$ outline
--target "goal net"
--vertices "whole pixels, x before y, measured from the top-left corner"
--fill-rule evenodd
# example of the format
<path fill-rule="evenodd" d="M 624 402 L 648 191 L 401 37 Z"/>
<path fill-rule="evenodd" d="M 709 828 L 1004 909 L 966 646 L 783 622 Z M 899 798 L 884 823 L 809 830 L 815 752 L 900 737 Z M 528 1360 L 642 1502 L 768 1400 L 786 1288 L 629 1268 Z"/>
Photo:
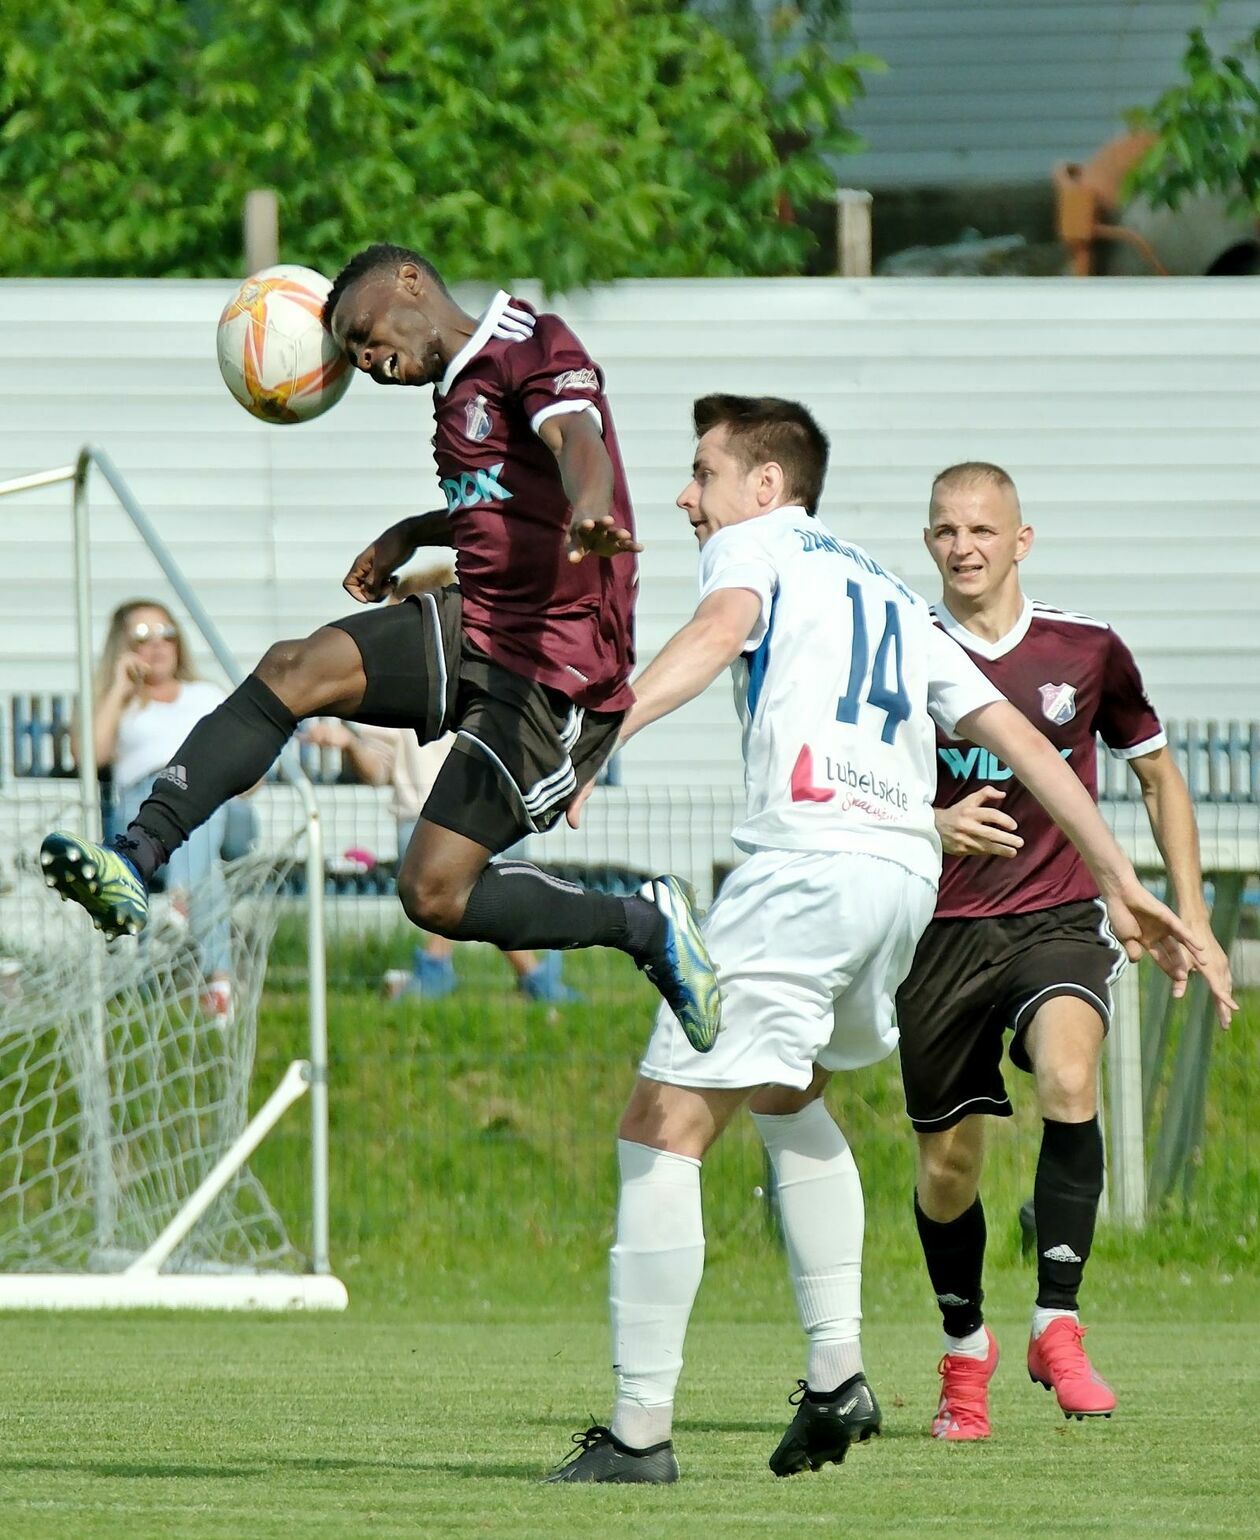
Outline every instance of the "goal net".
<path fill-rule="evenodd" d="M 284 1108 L 305 1090 L 297 1065 L 252 1124 L 249 1109 L 260 996 L 284 886 L 300 860 L 301 833 L 227 866 L 215 893 L 196 895 L 187 915 L 157 895 L 147 930 L 106 947 L 82 911 L 47 891 L 38 860 L 39 840 L 53 826 L 81 827 L 82 815 L 73 782 L 0 780 L 0 1304 L 269 1306 L 344 1305 L 344 1290 L 335 1278 L 310 1276 L 279 1211 L 243 1160 Z M 230 1010 L 212 997 L 202 970 L 206 933 L 217 928 L 231 942 Z"/>

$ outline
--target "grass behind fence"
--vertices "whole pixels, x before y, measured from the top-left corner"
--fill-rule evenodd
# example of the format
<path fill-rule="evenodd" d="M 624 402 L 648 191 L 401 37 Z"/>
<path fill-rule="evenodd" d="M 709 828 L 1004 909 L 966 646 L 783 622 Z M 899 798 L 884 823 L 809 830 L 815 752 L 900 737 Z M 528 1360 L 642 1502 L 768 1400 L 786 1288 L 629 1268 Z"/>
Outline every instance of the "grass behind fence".
<path fill-rule="evenodd" d="M 615 1199 L 615 1128 L 653 1017 L 655 994 L 622 955 L 598 949 L 565 957 L 566 978 L 587 997 L 582 1004 L 547 1008 L 517 994 L 506 962 L 489 946 L 456 949 L 462 988 L 446 999 L 385 1001 L 378 986 L 385 968 L 408 965 L 416 934 L 401 927 L 382 936 L 335 939 L 329 947 L 332 1157 L 332 1232 L 335 1265 L 359 1290 L 379 1299 L 466 1302 L 469 1289 L 524 1290 L 526 1274 L 587 1278 L 603 1266 Z M 1255 1272 L 1260 1133 L 1260 1077 L 1255 1032 L 1260 1003 L 1252 996 L 1233 1031 L 1215 1043 L 1207 1135 L 1188 1198 L 1160 1213 L 1140 1240 L 1105 1231 L 1095 1251 L 1100 1263 L 1137 1257 L 1166 1264 L 1205 1263 L 1225 1278 Z M 921 1269 L 910 1211 L 914 1153 L 894 1058 L 867 1071 L 834 1077 L 828 1100 L 858 1155 L 868 1206 L 868 1277 L 895 1272 L 917 1289 Z M 706 1163 L 704 1189 L 710 1271 L 735 1281 L 781 1269 L 771 1231 L 761 1149 L 749 1119 L 739 1117 Z M 1027 1078 L 1007 1068 L 1019 1115 L 995 1121 L 984 1190 L 994 1268 L 1019 1260 L 1019 1205 L 1030 1195 L 1039 1128 Z M 304 948 L 299 930 L 286 923 L 275 945 L 259 1027 L 254 1101 L 268 1094 L 289 1058 L 305 1054 Z M 306 1215 L 308 1142 L 299 1107 L 254 1156 L 253 1166 L 285 1214 Z"/>

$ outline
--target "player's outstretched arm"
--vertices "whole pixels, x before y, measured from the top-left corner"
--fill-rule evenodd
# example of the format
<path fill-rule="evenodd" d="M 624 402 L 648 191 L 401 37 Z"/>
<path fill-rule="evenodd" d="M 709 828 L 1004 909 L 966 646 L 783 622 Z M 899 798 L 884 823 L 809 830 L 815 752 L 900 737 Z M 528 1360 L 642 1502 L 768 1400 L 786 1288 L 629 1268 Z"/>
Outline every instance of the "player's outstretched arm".
<path fill-rule="evenodd" d="M 698 696 L 740 655 L 760 618 L 762 601 L 758 594 L 746 589 L 724 587 L 703 599 L 691 620 L 670 639 L 653 660 L 633 682 L 635 700 L 623 722 L 616 747 L 620 747 L 644 727 Z M 573 829 L 579 827 L 581 809 L 590 793 L 593 782 L 586 783 L 570 801 L 566 818 Z"/>
<path fill-rule="evenodd" d="M 1211 931 L 1211 921 L 1204 894 L 1198 832 L 1193 803 L 1184 779 L 1170 750 L 1166 746 L 1128 761 L 1140 783 L 1150 825 L 1175 894 L 1177 910 L 1203 940 L 1205 959 L 1199 967 L 1216 1001 L 1218 1017 L 1222 1029 L 1228 1029 L 1233 1011 L 1232 982 L 1228 957 Z"/>
<path fill-rule="evenodd" d="M 667 643 L 633 683 L 635 700 L 622 725 L 620 739 L 623 743 L 652 722 L 682 706 L 703 692 L 742 652 L 761 616 L 762 602 L 758 594 L 744 588 L 722 588 L 703 598 L 692 618 Z"/>
<path fill-rule="evenodd" d="M 1042 734 L 1009 702 L 997 700 L 960 718 L 957 732 L 1002 758 L 1072 840 L 1099 885 L 1115 935 L 1135 962 L 1145 949 L 1174 981 L 1174 993 L 1183 994 L 1190 966 L 1203 966 L 1203 946 L 1195 931 L 1143 887 L 1085 788 Z"/>
<path fill-rule="evenodd" d="M 356 557 L 343 581 L 343 588 L 360 603 L 375 603 L 387 597 L 396 586 L 398 569 L 422 546 L 450 545 L 452 533 L 449 512 L 444 508 L 404 519 L 389 528 Z"/>
<path fill-rule="evenodd" d="M 555 456 L 572 513 L 568 545 L 568 560 L 579 563 L 587 554 L 608 557 L 642 550 L 629 529 L 619 526 L 611 512 L 614 489 L 613 467 L 596 420 L 588 411 L 562 413 L 541 423 L 539 436 Z"/>

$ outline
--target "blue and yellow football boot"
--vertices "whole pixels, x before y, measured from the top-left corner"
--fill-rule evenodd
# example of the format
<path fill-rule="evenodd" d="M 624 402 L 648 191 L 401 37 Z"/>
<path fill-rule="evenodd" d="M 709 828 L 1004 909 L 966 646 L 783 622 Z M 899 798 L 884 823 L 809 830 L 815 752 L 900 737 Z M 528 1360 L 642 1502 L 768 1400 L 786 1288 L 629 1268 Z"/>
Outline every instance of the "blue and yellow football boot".
<path fill-rule="evenodd" d="M 691 1046 L 700 1053 L 712 1049 L 721 1026 L 721 1002 L 716 974 L 703 937 L 692 886 L 671 875 L 652 879 L 639 892 L 658 909 L 665 922 L 657 950 L 639 965 L 674 1012 Z"/>
<path fill-rule="evenodd" d="M 47 886 L 84 907 L 96 927 L 110 940 L 126 934 L 135 935 L 145 926 L 148 914 L 148 894 L 144 883 L 135 868 L 117 851 L 59 830 L 48 835 L 41 844 L 40 861 Z"/>

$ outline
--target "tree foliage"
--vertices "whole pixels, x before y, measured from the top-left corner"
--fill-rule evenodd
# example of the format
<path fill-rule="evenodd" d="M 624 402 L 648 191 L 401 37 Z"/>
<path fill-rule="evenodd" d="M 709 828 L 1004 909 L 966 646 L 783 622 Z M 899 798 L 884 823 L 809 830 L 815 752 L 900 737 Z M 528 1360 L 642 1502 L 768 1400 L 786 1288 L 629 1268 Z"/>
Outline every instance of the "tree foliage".
<path fill-rule="evenodd" d="M 252 187 L 274 187 L 279 196 L 283 258 L 331 270 L 368 240 L 389 239 L 420 248 L 451 279 L 536 275 L 553 290 L 621 276 L 799 272 L 813 238 L 780 213 L 828 197 L 835 181 L 825 157 L 854 147 L 842 114 L 862 88 L 863 56 L 838 57 L 808 34 L 764 71 L 708 19 L 669 0 L 549 0 L 546 5 L 479 5 L 457 0 L 197 0 L 5 0 L 0 16 L 0 180 L 6 190 L 7 218 L 0 226 L 0 273 L 64 275 L 226 275 L 240 270 L 242 199 Z"/>
<path fill-rule="evenodd" d="M 1185 195 L 1206 191 L 1225 195 L 1233 212 L 1260 214 L 1260 23 L 1247 35 L 1218 55 L 1199 26 L 1190 31 L 1182 63 L 1183 81 L 1164 93 L 1152 108 L 1129 114 L 1132 127 L 1155 132 L 1156 141 L 1130 174 L 1128 190 L 1175 209 Z"/>

